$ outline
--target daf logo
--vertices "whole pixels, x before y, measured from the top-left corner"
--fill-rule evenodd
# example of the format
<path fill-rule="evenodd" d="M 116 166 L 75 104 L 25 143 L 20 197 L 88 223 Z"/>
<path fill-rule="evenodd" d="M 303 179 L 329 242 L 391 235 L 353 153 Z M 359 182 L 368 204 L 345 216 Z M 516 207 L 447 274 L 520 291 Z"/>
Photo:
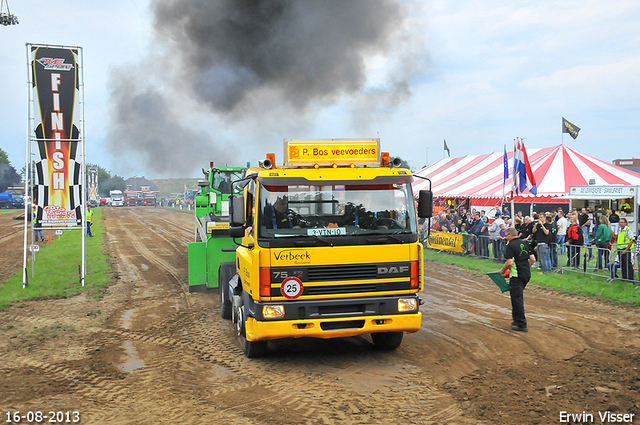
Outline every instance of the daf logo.
<path fill-rule="evenodd" d="M 398 267 L 392 266 L 390 267 L 378 267 L 377 272 L 377 274 L 400 274 L 405 273 L 409 271 L 409 267 L 407 266 L 402 266 Z"/>

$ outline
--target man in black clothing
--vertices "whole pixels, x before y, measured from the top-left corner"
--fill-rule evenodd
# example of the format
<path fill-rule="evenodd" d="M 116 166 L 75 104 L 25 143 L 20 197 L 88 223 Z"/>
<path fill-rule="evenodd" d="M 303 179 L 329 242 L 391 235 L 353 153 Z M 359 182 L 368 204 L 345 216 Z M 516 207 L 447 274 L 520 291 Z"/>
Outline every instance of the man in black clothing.
<path fill-rule="evenodd" d="M 617 211 L 613 210 L 609 216 L 610 227 L 614 234 L 618 234 L 619 225 L 620 217 L 616 212 Z"/>
<path fill-rule="evenodd" d="M 511 275 L 509 283 L 512 308 L 512 330 L 524 332 L 528 332 L 528 327 L 526 319 L 524 307 L 523 292 L 530 279 L 531 275 L 530 267 L 536 261 L 528 242 L 517 237 L 517 231 L 511 226 L 506 232 L 507 243 L 505 253 L 506 261 L 500 272 L 503 276 L 506 271 L 510 269 L 515 262 L 516 268 L 516 275 Z"/>
<path fill-rule="evenodd" d="M 531 240 L 531 235 L 533 234 L 533 230 L 534 224 L 530 216 L 524 216 L 524 221 L 522 233 L 522 239 L 525 239 L 529 241 Z"/>
<path fill-rule="evenodd" d="M 536 244 L 532 251 L 536 252 L 535 257 L 539 262 L 543 273 L 547 273 L 551 271 L 552 267 L 549 249 L 549 238 L 550 230 L 546 225 L 547 223 L 545 214 L 540 214 L 537 218 L 538 221 L 534 224 L 532 237 Z"/>
<path fill-rule="evenodd" d="M 266 205 L 264 213 L 265 224 L 268 229 L 275 229 L 298 228 L 300 227 L 300 216 L 288 207 L 288 199 L 286 195 L 281 197 L 278 197 L 272 206 L 268 204 Z"/>
<path fill-rule="evenodd" d="M 473 248 L 473 252 L 476 256 L 480 255 L 480 246 L 478 237 L 483 226 L 482 225 L 483 223 L 480 219 L 480 213 L 475 213 L 475 216 L 473 220 L 472 224 L 469 228 L 468 233 L 469 246 Z"/>
<path fill-rule="evenodd" d="M 553 215 L 548 211 L 545 215 L 546 221 L 544 225 L 549 231 L 547 244 L 548 242 L 551 264 L 552 268 L 558 268 L 557 243 L 557 226 L 553 219 Z"/>

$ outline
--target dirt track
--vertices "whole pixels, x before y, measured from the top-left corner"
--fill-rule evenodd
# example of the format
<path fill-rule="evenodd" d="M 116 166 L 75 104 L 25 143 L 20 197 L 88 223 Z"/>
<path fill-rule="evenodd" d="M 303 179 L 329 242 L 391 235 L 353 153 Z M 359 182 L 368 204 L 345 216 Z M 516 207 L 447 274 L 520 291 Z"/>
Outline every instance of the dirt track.
<path fill-rule="evenodd" d="M 510 331 L 510 301 L 484 276 L 436 264 L 427 264 L 428 274 L 424 295 L 422 330 L 406 336 L 399 350 L 389 353 L 376 352 L 367 336 L 333 340 L 287 340 L 271 343 L 269 357 L 250 361 L 243 356 L 230 323 L 220 318 L 215 294 L 189 294 L 187 290 L 187 243 L 193 239 L 192 215 L 164 209 L 134 207 L 104 209 L 103 217 L 116 275 L 106 297 L 99 302 L 82 295 L 71 299 L 24 302 L 0 313 L 0 421 L 6 422 L 6 411 L 79 411 L 84 424 L 220 423 L 225 424 L 353 423 L 558 424 L 560 411 L 592 413 L 599 424 L 598 411 L 635 414 L 634 423 L 640 423 L 640 328 L 638 310 L 625 309 L 582 298 L 567 296 L 533 286 L 524 293 L 530 330 L 527 335 Z M 0 216 L 1 259 L 0 280 L 21 267 L 9 253 L 15 245 L 21 254 L 22 236 L 10 236 L 9 221 Z"/>

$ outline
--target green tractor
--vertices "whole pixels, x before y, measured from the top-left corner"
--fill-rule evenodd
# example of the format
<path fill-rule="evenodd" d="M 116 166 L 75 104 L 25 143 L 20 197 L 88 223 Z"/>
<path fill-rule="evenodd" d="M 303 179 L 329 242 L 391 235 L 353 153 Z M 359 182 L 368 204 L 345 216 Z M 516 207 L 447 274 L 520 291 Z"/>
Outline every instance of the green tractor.
<path fill-rule="evenodd" d="M 219 264 L 224 261 L 235 261 L 235 255 L 233 251 L 236 246 L 229 234 L 229 198 L 232 193 L 232 182 L 243 178 L 246 168 L 238 167 L 219 167 L 215 168 L 212 161 L 208 170 L 202 169 L 205 179 L 198 182 L 201 189 L 200 193 L 195 196 L 195 219 L 196 223 L 195 242 L 188 243 L 188 276 L 189 292 L 201 292 L 218 287 Z M 223 248 L 230 248 L 230 250 L 223 252 Z"/>

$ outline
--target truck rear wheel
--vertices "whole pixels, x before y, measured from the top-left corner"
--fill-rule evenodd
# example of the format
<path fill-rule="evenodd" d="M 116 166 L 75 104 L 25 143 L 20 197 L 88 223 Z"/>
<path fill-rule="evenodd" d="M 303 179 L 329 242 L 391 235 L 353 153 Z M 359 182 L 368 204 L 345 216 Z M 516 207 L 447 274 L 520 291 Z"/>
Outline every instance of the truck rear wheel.
<path fill-rule="evenodd" d="M 403 338 L 403 332 L 387 332 L 385 333 L 372 333 L 371 335 L 374 345 L 376 349 L 381 350 L 387 351 L 394 350 L 400 346 Z"/>
<path fill-rule="evenodd" d="M 232 261 L 230 265 L 223 263 L 220 266 L 218 272 L 218 278 L 219 302 L 220 314 L 222 318 L 229 320 L 232 318 L 232 303 L 229 297 L 229 282 L 235 273 L 235 263 Z"/>
<path fill-rule="evenodd" d="M 246 339 L 245 318 L 242 305 L 237 310 L 237 321 L 236 326 L 239 342 L 244 353 L 247 358 L 256 358 L 264 356 L 267 352 L 267 341 L 249 341 Z"/>

